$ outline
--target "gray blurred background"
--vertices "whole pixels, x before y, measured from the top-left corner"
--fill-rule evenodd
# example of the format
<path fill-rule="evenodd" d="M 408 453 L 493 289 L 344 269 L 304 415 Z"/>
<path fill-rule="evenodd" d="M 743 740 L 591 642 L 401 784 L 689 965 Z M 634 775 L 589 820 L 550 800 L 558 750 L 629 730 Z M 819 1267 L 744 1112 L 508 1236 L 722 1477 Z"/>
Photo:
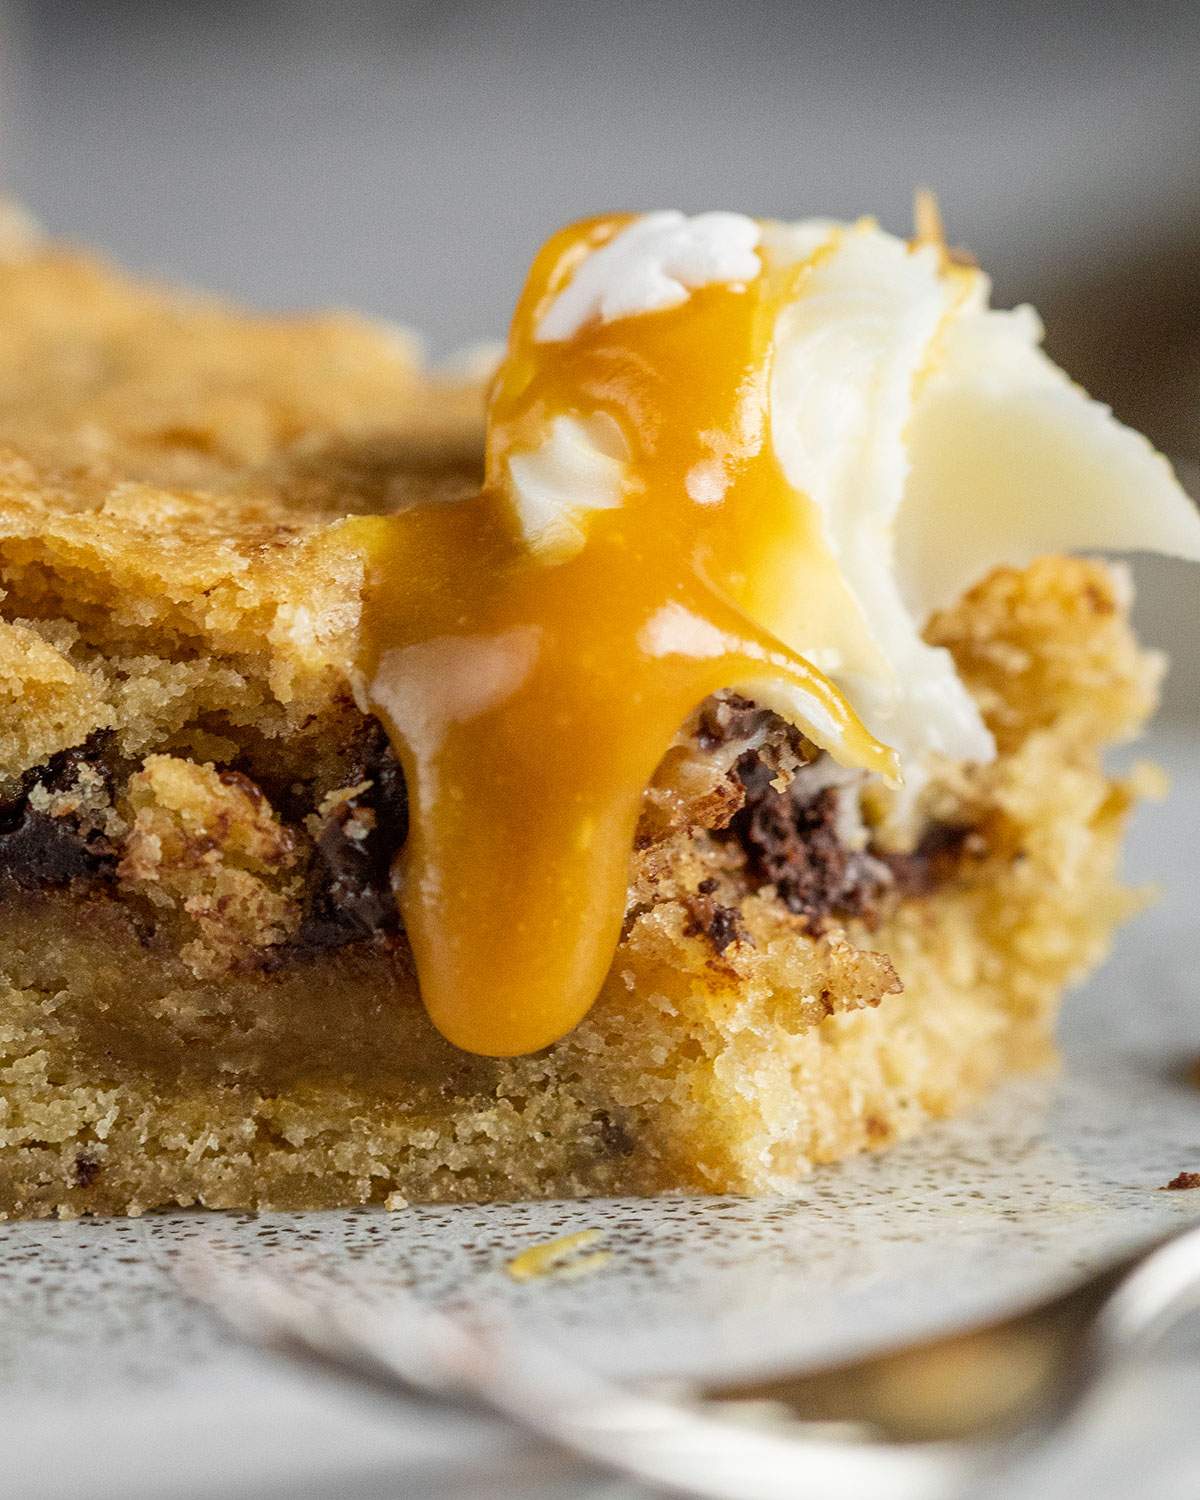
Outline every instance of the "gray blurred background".
<path fill-rule="evenodd" d="M 781 216 L 874 213 L 891 229 L 907 229 L 915 183 L 938 190 L 952 239 L 971 247 L 994 276 L 999 303 L 1032 300 L 1045 315 L 1050 350 L 1092 390 L 1181 460 L 1200 458 L 1200 3 L 1060 4 L 1023 0 L 970 4 L 677 0 L 401 0 L 340 4 L 319 0 L 0 0 L 0 177 L 56 231 L 98 243 L 125 262 L 273 307 L 349 304 L 420 328 L 436 356 L 468 341 L 501 336 L 530 255 L 550 227 L 606 208 L 725 207 Z M 1167 564 L 1144 573 L 1150 605 L 1195 589 Z M 1181 663 L 1175 695 L 1200 691 L 1191 655 Z"/>
<path fill-rule="evenodd" d="M 1163 364 L 1191 360 L 1192 396 L 1200 396 L 1200 4 L 1027 4 L 713 2 L 709 0 L 405 0 L 339 4 L 324 0 L 8 0 L 0 6 L 3 176 L 55 229 L 101 243 L 122 259 L 272 306 L 348 303 L 423 328 L 435 351 L 501 333 L 530 254 L 551 226 L 604 208 L 726 207 L 782 216 L 875 213 L 893 230 L 908 227 L 914 183 L 938 190 L 950 230 L 993 272 L 1000 301 L 1033 300 L 1045 311 L 1056 352 L 1093 388 L 1169 445 L 1200 421 L 1166 393 Z"/>

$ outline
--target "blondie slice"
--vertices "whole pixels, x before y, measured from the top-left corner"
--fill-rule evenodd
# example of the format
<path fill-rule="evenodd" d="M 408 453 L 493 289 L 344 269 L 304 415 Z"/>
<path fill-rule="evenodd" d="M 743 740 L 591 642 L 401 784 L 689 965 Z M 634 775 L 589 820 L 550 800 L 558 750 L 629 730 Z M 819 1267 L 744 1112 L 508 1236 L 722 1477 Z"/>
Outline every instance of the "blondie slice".
<path fill-rule="evenodd" d="M 1061 556 L 994 570 L 925 623 L 925 642 L 947 651 L 996 748 L 987 762 L 936 756 L 907 800 L 872 772 L 841 764 L 774 702 L 732 682 L 695 705 L 641 796 L 618 941 L 598 999 L 565 1035 L 520 1056 L 491 1056 L 452 1044 L 429 1019 L 395 888 L 414 829 L 411 777 L 363 681 L 363 635 L 374 567 L 369 535 L 343 519 L 460 503 L 478 490 L 482 472 L 483 391 L 424 374 L 404 336 L 348 317 L 265 319 L 133 282 L 90 257 L 12 233 L 0 277 L 0 1209 L 10 1215 L 135 1212 L 169 1203 L 248 1208 L 603 1193 L 783 1191 L 813 1164 L 886 1144 L 972 1100 L 1004 1070 L 1044 1062 L 1062 989 L 1101 957 L 1116 922 L 1136 904 L 1116 876 L 1121 827 L 1136 788 L 1102 769 L 1104 747 L 1136 732 L 1152 709 L 1161 664 L 1131 639 L 1124 574 Z M 531 773 L 520 814 L 535 826 L 546 786 Z"/>

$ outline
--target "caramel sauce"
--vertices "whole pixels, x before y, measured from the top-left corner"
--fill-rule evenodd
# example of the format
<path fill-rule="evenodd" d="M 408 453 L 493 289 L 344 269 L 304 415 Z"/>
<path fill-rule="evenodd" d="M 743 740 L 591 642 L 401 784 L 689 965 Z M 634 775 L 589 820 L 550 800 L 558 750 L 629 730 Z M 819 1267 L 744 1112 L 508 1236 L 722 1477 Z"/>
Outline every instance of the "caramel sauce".
<path fill-rule="evenodd" d="M 407 776 L 412 828 L 393 877 L 429 1017 L 451 1042 L 468 1051 L 500 1056 L 531 1052 L 558 1040 L 585 1015 L 603 982 L 620 936 L 634 834 L 645 788 L 687 714 L 711 692 L 733 686 L 754 692 L 844 759 L 894 779 L 895 757 L 866 731 L 836 688 L 776 632 L 783 621 L 788 640 L 818 639 L 821 614 L 839 605 L 837 577 L 808 504 L 780 474 L 770 439 L 768 401 L 773 322 L 805 265 L 694 291 L 679 307 L 590 325 L 563 342 L 537 342 L 538 319 L 582 259 L 630 221 L 616 216 L 573 225 L 550 241 L 533 265 L 490 402 L 485 487 L 475 498 L 347 522 L 369 558 L 361 670 L 367 701 L 388 729 Z M 582 542 L 570 555 L 544 554 L 525 539 L 508 469 L 509 457 L 542 443 L 554 416 L 610 419 L 629 453 L 621 504 L 581 516 Z M 698 465 L 705 477 L 701 502 L 688 495 Z"/>

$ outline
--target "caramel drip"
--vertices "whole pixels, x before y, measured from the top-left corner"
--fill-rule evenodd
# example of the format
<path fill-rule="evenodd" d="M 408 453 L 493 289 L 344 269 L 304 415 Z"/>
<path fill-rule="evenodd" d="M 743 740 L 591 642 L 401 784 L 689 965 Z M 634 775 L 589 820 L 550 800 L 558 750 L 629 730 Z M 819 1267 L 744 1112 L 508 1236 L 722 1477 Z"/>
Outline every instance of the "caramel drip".
<path fill-rule="evenodd" d="M 644 790 L 682 722 L 704 697 L 723 687 L 749 688 L 786 709 L 805 732 L 854 763 L 893 777 L 894 757 L 870 736 L 829 680 L 755 621 L 773 618 L 770 597 L 787 588 L 791 620 L 829 607 L 830 564 L 810 511 L 783 480 L 769 439 L 768 396 L 773 327 L 779 304 L 803 269 L 762 273 L 749 284 L 703 287 L 679 307 L 589 326 L 567 342 L 537 343 L 538 319 L 586 253 L 629 222 L 614 216 L 565 229 L 541 251 L 516 312 L 508 352 L 490 402 L 486 487 L 476 498 L 347 522 L 369 559 L 361 670 L 370 706 L 384 723 L 405 768 L 412 829 L 393 876 L 428 1012 L 441 1033 L 464 1050 L 499 1056 L 531 1052 L 558 1040 L 585 1015 L 605 979 L 621 930 L 632 845 Z M 523 536 L 508 471 L 509 458 L 542 442 L 553 417 L 610 418 L 629 452 L 622 503 L 584 515 L 582 545 L 568 556 L 540 553 Z M 700 465 L 705 503 L 688 496 Z"/>

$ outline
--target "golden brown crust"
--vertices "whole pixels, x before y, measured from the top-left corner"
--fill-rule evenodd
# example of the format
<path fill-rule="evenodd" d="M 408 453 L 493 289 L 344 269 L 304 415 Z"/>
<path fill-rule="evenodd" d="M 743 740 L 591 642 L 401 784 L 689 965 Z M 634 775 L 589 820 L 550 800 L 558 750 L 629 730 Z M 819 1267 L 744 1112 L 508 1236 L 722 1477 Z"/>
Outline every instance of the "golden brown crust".
<path fill-rule="evenodd" d="M 0 264 L 0 578 L 8 633 L 0 648 L 16 682 L 28 677 L 53 704 L 10 742 L 0 729 L 0 777 L 79 741 L 86 729 L 112 723 L 144 749 L 162 737 L 153 700 L 180 697 L 164 679 L 183 664 L 206 660 L 210 673 L 236 674 L 252 715 L 273 718 L 279 732 L 292 732 L 345 692 L 358 616 L 363 558 L 338 535 L 337 517 L 389 508 L 418 496 L 461 494 L 477 476 L 482 418 L 481 385 L 432 380 L 420 369 L 410 338 L 348 315 L 284 318 L 252 317 L 198 296 L 186 296 L 133 282 L 92 258 L 33 242 Z M 97 657 L 125 659 L 122 671 L 108 674 Z"/>

